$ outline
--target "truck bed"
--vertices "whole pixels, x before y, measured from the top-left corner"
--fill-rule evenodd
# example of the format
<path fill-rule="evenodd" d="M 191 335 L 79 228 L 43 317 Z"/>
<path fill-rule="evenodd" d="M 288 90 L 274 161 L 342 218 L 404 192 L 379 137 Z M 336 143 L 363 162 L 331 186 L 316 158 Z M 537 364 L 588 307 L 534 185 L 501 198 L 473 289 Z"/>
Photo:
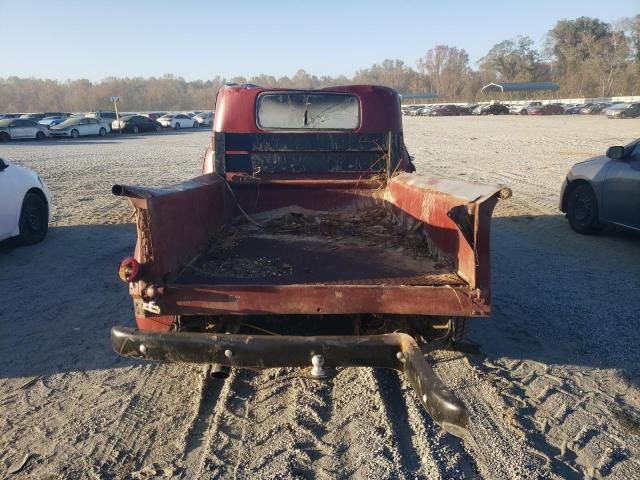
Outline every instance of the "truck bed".
<path fill-rule="evenodd" d="M 216 232 L 206 249 L 181 268 L 173 283 L 185 285 L 279 285 L 300 284 L 460 286 L 466 284 L 454 271 L 452 267 L 431 257 L 424 238 L 399 226 L 390 211 L 381 206 L 376 206 L 349 212 L 316 212 L 305 209 L 273 211 L 254 220 L 261 226 L 245 221 L 224 227 Z"/>

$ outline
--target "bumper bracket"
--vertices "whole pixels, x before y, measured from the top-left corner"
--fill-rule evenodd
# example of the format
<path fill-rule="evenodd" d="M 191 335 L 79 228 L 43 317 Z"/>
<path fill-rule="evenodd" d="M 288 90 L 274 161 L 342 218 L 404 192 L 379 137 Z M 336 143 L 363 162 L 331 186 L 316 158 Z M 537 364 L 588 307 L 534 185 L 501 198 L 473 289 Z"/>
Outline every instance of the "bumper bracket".
<path fill-rule="evenodd" d="M 310 365 L 314 356 L 322 356 L 325 367 L 372 367 L 389 368 L 404 372 L 422 404 L 431 416 L 444 430 L 458 437 L 465 437 L 468 425 L 468 415 L 465 405 L 446 388 L 426 361 L 422 352 L 412 337 L 402 333 L 362 336 L 275 336 L 146 331 L 123 327 L 113 327 L 111 333 L 112 345 L 115 351 L 123 356 L 150 360 L 226 365 L 230 367 L 264 368 L 293 367 L 306 367 Z"/>

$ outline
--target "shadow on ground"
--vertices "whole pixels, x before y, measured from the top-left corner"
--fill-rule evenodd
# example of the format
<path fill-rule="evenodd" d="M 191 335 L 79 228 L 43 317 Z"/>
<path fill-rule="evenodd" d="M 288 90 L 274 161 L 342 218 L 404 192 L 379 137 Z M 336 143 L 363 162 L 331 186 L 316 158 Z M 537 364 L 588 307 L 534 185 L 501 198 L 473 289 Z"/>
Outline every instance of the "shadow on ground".
<path fill-rule="evenodd" d="M 640 382 L 640 330 L 636 327 L 640 306 L 640 235 L 622 232 L 609 232 L 593 237 L 580 236 L 571 231 L 561 216 L 496 217 L 493 226 L 493 314 L 491 319 L 471 321 L 471 339 L 481 344 L 481 352 L 491 358 L 507 357 L 537 360 L 544 363 L 571 364 L 590 367 L 621 369 L 634 384 Z M 133 364 L 113 353 L 110 344 L 110 327 L 116 324 L 133 325 L 132 305 L 126 287 L 118 280 L 116 272 L 119 261 L 131 253 L 135 240 L 134 225 L 82 225 L 51 228 L 48 238 L 38 245 L 23 248 L 6 241 L 0 244 L 0 282 L 3 300 L 0 304 L 0 378 L 51 374 L 56 372 L 110 368 Z"/>
<path fill-rule="evenodd" d="M 637 323 L 640 301 L 640 234 L 618 230 L 607 230 L 597 236 L 582 236 L 571 231 L 565 218 L 559 215 L 539 216 L 498 217 L 494 219 L 492 237 L 493 313 L 491 319 L 471 321 L 471 339 L 481 344 L 481 351 L 491 359 L 502 357 L 535 360 L 548 364 L 566 364 L 597 368 L 612 368 L 621 370 L 628 380 L 640 384 L 640 330 Z"/>
<path fill-rule="evenodd" d="M 113 353 L 110 344 L 110 327 L 115 324 L 133 325 L 132 305 L 126 286 L 117 278 L 117 267 L 120 260 L 132 252 L 135 240 L 135 226 L 128 225 L 87 225 L 51 228 L 45 241 L 37 245 L 21 247 L 12 241 L 0 242 L 0 280 L 2 299 L 0 306 L 0 378 L 46 375 L 59 372 L 111 368 L 133 364 Z"/>

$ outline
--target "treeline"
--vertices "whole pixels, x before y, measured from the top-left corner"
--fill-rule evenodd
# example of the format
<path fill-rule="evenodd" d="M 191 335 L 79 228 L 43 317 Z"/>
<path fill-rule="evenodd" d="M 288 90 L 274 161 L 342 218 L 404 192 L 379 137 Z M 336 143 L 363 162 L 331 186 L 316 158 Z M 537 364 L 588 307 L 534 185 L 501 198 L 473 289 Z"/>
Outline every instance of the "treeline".
<path fill-rule="evenodd" d="M 114 94 L 121 98 L 121 108 L 126 111 L 147 110 L 162 110 L 213 109 L 218 89 L 227 82 L 252 83 L 269 87 L 294 88 L 314 88 L 353 83 L 366 83 L 388 85 L 403 93 L 438 92 L 440 101 L 469 101 L 480 98 L 480 87 L 494 81 L 554 81 L 560 84 L 559 96 L 566 97 L 582 97 L 640 95 L 640 14 L 611 24 L 587 17 L 559 21 L 548 33 L 542 49 L 534 49 L 534 43 L 527 35 L 503 41 L 491 48 L 474 69 L 465 50 L 456 46 L 438 45 L 428 50 L 413 68 L 402 61 L 389 59 L 356 72 L 352 78 L 344 76 L 314 76 L 301 69 L 291 77 L 276 77 L 264 74 L 253 77 L 215 78 L 210 80 L 189 82 L 180 77 L 166 75 L 160 78 L 107 78 L 97 83 L 85 79 L 62 81 L 12 77 L 0 79 L 0 112 L 55 111 L 77 111 L 113 108 L 108 99 Z"/>

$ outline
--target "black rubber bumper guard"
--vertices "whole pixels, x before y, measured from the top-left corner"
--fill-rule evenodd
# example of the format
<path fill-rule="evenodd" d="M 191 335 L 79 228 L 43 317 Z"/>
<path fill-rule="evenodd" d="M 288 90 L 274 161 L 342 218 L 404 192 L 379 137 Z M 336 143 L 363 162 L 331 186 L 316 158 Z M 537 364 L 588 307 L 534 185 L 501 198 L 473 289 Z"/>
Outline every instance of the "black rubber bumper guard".
<path fill-rule="evenodd" d="M 322 355 L 325 367 L 380 367 L 403 371 L 428 413 L 446 431 L 462 439 L 467 434 L 468 416 L 465 405 L 446 388 L 426 361 L 422 352 L 412 337 L 403 333 L 363 336 L 259 336 L 251 335 L 145 331 L 123 327 L 113 327 L 111 333 L 112 345 L 115 351 L 123 356 L 149 360 L 223 365 L 250 368 L 309 367 L 313 356 Z"/>

